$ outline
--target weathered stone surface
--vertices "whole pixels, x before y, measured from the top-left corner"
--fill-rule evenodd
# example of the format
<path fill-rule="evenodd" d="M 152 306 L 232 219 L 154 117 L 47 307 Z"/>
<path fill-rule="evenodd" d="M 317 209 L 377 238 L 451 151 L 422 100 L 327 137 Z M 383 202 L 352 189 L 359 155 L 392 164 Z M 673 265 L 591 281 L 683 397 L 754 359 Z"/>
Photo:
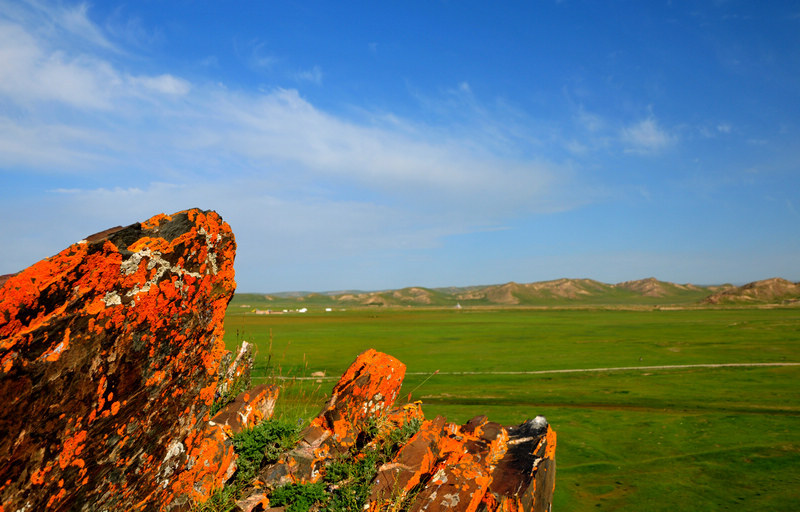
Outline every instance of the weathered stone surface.
<path fill-rule="evenodd" d="M 87 238 L 5 280 L 0 291 L 0 393 L 6 401 L 0 411 L 0 510 L 161 510 L 184 504 L 187 492 L 197 499 L 229 473 L 232 454 L 216 434 L 206 434 L 207 414 L 217 387 L 221 357 L 225 353 L 222 337 L 224 312 L 235 288 L 233 266 L 235 242 L 229 226 L 213 211 L 190 210 L 171 215 L 161 215 L 124 228 L 116 228 Z"/>
<path fill-rule="evenodd" d="M 428 483 L 420 492 L 409 510 L 413 512 L 422 511 L 434 511 L 457 510 L 468 512 L 475 512 L 481 504 L 491 479 L 491 474 L 497 462 L 506 452 L 508 436 L 506 430 L 497 424 L 487 422 L 486 416 L 474 418 L 464 426 L 446 424 L 438 443 L 439 460 Z"/>
<path fill-rule="evenodd" d="M 237 434 L 244 430 L 255 426 L 263 420 L 271 417 L 275 406 L 279 391 L 278 387 L 266 384 L 262 384 L 240 394 L 212 418 L 211 423 L 219 426 L 224 432 L 230 436 Z"/>
<path fill-rule="evenodd" d="M 431 474 L 437 462 L 440 458 L 440 443 L 446 419 L 440 416 L 431 421 L 425 421 L 420 429 L 399 451 L 391 463 L 385 464 L 380 468 L 371 489 L 370 497 L 368 502 L 370 511 L 379 511 L 387 509 L 389 504 L 405 498 L 409 491 L 419 484 L 423 478 Z"/>
<path fill-rule="evenodd" d="M 234 354 L 226 353 L 223 357 L 220 365 L 219 378 L 219 382 L 216 390 L 215 401 L 219 400 L 250 382 L 250 373 L 255 355 L 255 346 L 247 341 L 243 341 Z"/>
<path fill-rule="evenodd" d="M 543 416 L 539 416 L 518 426 L 508 428 L 508 449 L 503 457 L 498 462 L 492 474 L 492 480 L 485 500 L 486 510 L 490 511 L 519 512 L 517 511 L 545 512 L 550 509 L 555 482 L 555 461 L 556 435 Z"/>
<path fill-rule="evenodd" d="M 208 498 L 212 492 L 232 477 L 236 469 L 236 457 L 231 440 L 221 426 L 209 421 L 203 427 L 189 434 L 183 444 L 175 443 L 169 447 L 167 462 L 173 460 L 178 470 L 168 484 L 174 497 L 167 506 L 179 510 L 188 510 L 196 502 L 201 502 Z"/>
<path fill-rule="evenodd" d="M 254 494 L 236 502 L 236 512 L 253 512 L 256 510 L 265 510 L 269 505 L 269 499 L 263 494 Z"/>
<path fill-rule="evenodd" d="M 371 349 L 358 356 L 333 389 L 331 397 L 321 412 L 301 434 L 301 439 L 297 446 L 277 462 L 261 472 L 259 479 L 270 487 L 290 483 L 306 483 L 318 481 L 325 462 L 334 455 L 343 453 L 355 444 L 359 434 L 364 428 L 368 419 L 381 416 L 394 403 L 405 375 L 405 366 L 395 358 Z"/>

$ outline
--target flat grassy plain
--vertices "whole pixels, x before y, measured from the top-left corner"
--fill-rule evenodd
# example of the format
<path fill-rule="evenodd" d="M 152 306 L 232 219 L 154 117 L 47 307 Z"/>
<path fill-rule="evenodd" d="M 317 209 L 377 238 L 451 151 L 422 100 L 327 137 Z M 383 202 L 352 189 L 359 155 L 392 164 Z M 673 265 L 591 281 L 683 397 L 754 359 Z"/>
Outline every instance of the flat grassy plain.
<path fill-rule="evenodd" d="M 748 508 L 789 511 L 800 509 L 800 366 L 658 369 L 525 374 L 517 372 L 672 365 L 800 362 L 800 308 L 685 309 L 661 311 L 652 308 L 508 309 L 371 309 L 260 316 L 243 313 L 235 297 L 226 320 L 226 342 L 231 349 L 241 339 L 256 343 L 259 351 L 254 374 L 256 381 L 276 376 L 303 377 L 322 370 L 327 379 L 286 381 L 280 414 L 306 416 L 315 414 L 337 379 L 361 351 L 372 348 L 394 355 L 408 366 L 401 399 L 422 400 L 428 418 L 440 414 L 457 423 L 482 413 L 503 424 L 517 424 L 540 413 L 546 416 L 558 434 L 555 510 L 730 510 Z"/>

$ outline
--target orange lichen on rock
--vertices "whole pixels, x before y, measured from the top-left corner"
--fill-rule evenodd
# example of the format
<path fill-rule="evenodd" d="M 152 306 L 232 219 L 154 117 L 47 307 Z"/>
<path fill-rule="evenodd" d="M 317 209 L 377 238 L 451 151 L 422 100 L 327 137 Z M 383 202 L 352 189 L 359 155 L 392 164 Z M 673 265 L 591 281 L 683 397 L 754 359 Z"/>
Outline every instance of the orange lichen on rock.
<path fill-rule="evenodd" d="M 321 472 L 325 464 L 332 456 L 343 453 L 353 446 L 368 420 L 384 414 L 394 402 L 400 389 L 405 372 L 405 365 L 389 355 L 370 349 L 359 355 L 334 387 L 331 397 L 320 413 L 301 434 L 301 440 L 296 447 L 277 462 L 263 470 L 259 478 L 268 485 L 315 482 L 322 476 Z"/>
<path fill-rule="evenodd" d="M 268 419 L 272 416 L 279 392 L 279 387 L 270 385 L 262 384 L 250 390 L 242 393 L 215 415 L 210 421 L 235 435 L 248 428 L 252 428 L 263 420 Z"/>
<path fill-rule="evenodd" d="M 414 511 L 440 511 L 456 509 L 471 512 L 476 511 L 483 501 L 487 489 L 492 479 L 491 475 L 496 463 L 506 452 L 508 436 L 505 428 L 495 423 L 488 422 L 485 416 L 475 418 L 463 426 L 452 424 L 445 424 L 432 452 L 438 452 L 437 463 L 428 470 L 429 476 L 427 485 L 419 492 L 409 510 Z"/>
<path fill-rule="evenodd" d="M 168 510 L 189 487 L 172 486 L 192 460 L 208 469 L 216 484 L 230 472 L 232 451 L 224 451 L 219 458 L 214 447 L 199 442 L 189 452 L 174 457 L 176 447 L 206 428 L 207 414 L 216 389 L 220 364 L 224 354 L 223 321 L 225 310 L 235 288 L 233 265 L 236 244 L 229 226 L 213 211 L 188 210 L 90 236 L 0 283 L 0 393 L 9 399 L 0 412 L 0 423 L 9 427 L 0 440 L 0 482 L 9 482 L 0 489 L 0 501 L 7 510 L 71 510 L 90 506 L 96 509 Z M 21 422 L 22 417 L 36 418 L 36 422 Z"/>
<path fill-rule="evenodd" d="M 487 512 L 504 511 L 548 512 L 552 498 L 555 482 L 555 459 L 556 433 L 541 415 L 516 427 L 509 427 L 508 451 L 498 462 L 492 474 L 492 481 L 488 489 L 486 503 Z"/>
<path fill-rule="evenodd" d="M 169 506 L 176 507 L 193 503 L 201 503 L 207 500 L 210 495 L 225 482 L 231 478 L 236 468 L 236 456 L 232 444 L 220 426 L 207 421 L 204 429 L 196 434 L 196 438 L 191 441 L 187 440 L 187 447 L 185 455 L 186 462 L 181 465 L 187 469 L 177 473 L 176 477 L 164 481 L 170 482 L 170 488 L 173 499 Z"/>
<path fill-rule="evenodd" d="M 445 418 L 440 416 L 431 421 L 425 421 L 418 432 L 401 448 L 391 462 L 380 467 L 372 487 L 368 504 L 369 510 L 377 512 L 388 508 L 389 504 L 399 499 L 402 500 L 409 491 L 419 484 L 423 477 L 432 474 L 433 470 L 441 456 L 440 447 L 440 440 L 444 432 Z"/>
<path fill-rule="evenodd" d="M 347 449 L 355 442 L 357 435 L 366 419 L 379 416 L 394 403 L 405 375 L 405 366 L 393 357 L 371 349 L 359 355 L 355 362 L 351 365 L 335 386 L 330 399 L 321 413 L 312 422 L 312 426 L 323 428 L 331 432 L 333 439 L 340 451 Z"/>
<path fill-rule="evenodd" d="M 81 454 L 84 448 L 84 443 L 87 436 L 87 430 L 82 430 L 64 441 L 59 457 L 59 464 L 63 470 L 70 464 L 73 458 Z"/>

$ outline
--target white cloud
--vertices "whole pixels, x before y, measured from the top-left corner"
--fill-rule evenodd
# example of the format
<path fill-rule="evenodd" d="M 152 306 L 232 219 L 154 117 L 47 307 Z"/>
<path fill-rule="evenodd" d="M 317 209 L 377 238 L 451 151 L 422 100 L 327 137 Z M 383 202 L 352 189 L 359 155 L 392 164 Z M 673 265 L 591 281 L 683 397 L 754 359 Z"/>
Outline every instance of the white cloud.
<path fill-rule="evenodd" d="M 164 74 L 154 77 L 145 76 L 137 77 L 131 77 L 131 83 L 152 91 L 163 94 L 181 96 L 187 94 L 191 88 L 190 83 L 185 80 L 173 76 L 168 74 Z"/>
<path fill-rule="evenodd" d="M 309 70 L 300 71 L 292 75 L 295 80 L 300 81 L 304 81 L 313 83 L 318 85 L 322 84 L 323 73 L 319 66 L 315 66 Z"/>
<path fill-rule="evenodd" d="M 45 196 L 2 197 L 0 213 L 6 219 L 19 210 L 36 210 L 37 225 L 47 226 L 36 238 L 51 238 L 52 248 L 38 257 L 48 256 L 70 242 L 108 227 L 192 207 L 218 209 L 240 237 L 240 257 L 256 270 L 265 254 L 272 265 L 289 264 L 313 253 L 350 254 L 435 247 L 443 237 L 496 227 L 508 218 L 534 212 L 551 212 L 573 208 L 587 200 L 583 190 L 565 188 L 574 181 L 572 167 L 516 154 L 514 144 L 527 134 L 512 108 L 485 108 L 464 81 L 445 94 L 450 108 L 462 112 L 459 126 L 416 123 L 392 113 L 357 111 L 348 118 L 321 110 L 295 89 L 276 88 L 260 92 L 237 90 L 229 86 L 193 83 L 166 70 L 156 74 L 137 73 L 94 50 L 49 39 L 26 23 L 0 20 L 0 106 L 0 173 L 17 176 L 22 172 L 57 178 Z M 0 230 L 5 238 L 24 238 L 29 225 L 9 221 Z M 78 9 L 58 26 L 78 28 L 87 11 Z M 303 79 L 320 82 L 324 73 L 316 66 Z M 268 67 L 271 59 L 259 45 L 252 51 Z M 90 38 L 101 48 L 102 33 Z M 9 258 L 4 265 L 19 266 L 20 262 Z M 270 247 L 289 247 L 273 255 Z M 42 246 L 31 239 L 30 247 Z"/>
<path fill-rule="evenodd" d="M 60 123 L 25 123 L 0 115 L 0 172 L 5 168 L 29 168 L 56 174 L 90 170 L 109 166 L 114 163 L 114 159 L 108 156 L 108 146 L 114 142 L 108 139 L 108 135 L 99 130 Z"/>
<path fill-rule="evenodd" d="M 581 107 L 575 115 L 576 122 L 584 129 L 590 132 L 595 133 L 600 131 L 606 128 L 606 122 L 598 115 L 588 112 Z"/>
<path fill-rule="evenodd" d="M 51 19 L 71 34 L 81 37 L 98 46 L 108 49 L 115 49 L 115 47 L 88 17 L 88 9 L 89 7 L 87 3 L 82 3 L 74 7 L 63 7 L 57 9 Z M 44 7 L 36 1 L 30 3 L 36 5 L 46 13 L 50 10 Z"/>
<path fill-rule="evenodd" d="M 677 138 L 658 126 L 656 120 L 651 117 L 623 128 L 621 132 L 621 139 L 625 147 L 625 152 L 645 154 L 655 153 L 665 149 L 675 143 Z"/>
<path fill-rule="evenodd" d="M 14 23 L 28 27 L 42 39 L 81 46 L 85 46 L 118 52 L 119 50 L 103 33 L 101 29 L 89 19 L 89 4 L 83 3 L 72 6 L 56 5 L 36 0 L 24 0 L 20 2 L 12 2 L 5 0 L 0 0 L 0 16 Z"/>
<path fill-rule="evenodd" d="M 6 96 L 16 103 L 24 104 L 36 101 L 55 101 L 82 108 L 110 108 L 110 90 L 121 83 L 119 76 L 107 62 L 86 55 L 70 56 L 61 51 L 55 50 L 50 51 L 43 48 L 42 42 L 18 25 L 0 22 L 0 62 L 4 62 L 0 69 L 0 97 Z"/>
<path fill-rule="evenodd" d="M 266 44 L 258 41 L 251 41 L 248 45 L 250 54 L 248 58 L 249 64 L 252 67 L 256 69 L 267 70 L 272 68 L 278 61 L 277 57 L 269 53 L 266 49 Z"/>

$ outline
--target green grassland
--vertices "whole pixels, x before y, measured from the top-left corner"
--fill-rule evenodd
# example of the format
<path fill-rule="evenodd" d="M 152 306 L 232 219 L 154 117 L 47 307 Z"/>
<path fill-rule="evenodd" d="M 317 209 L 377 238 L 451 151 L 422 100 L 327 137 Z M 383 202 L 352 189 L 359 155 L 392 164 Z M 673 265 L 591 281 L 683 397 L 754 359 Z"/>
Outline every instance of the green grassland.
<path fill-rule="evenodd" d="M 256 383 L 271 376 L 304 377 L 321 370 L 329 377 L 315 380 L 286 380 L 280 414 L 299 416 L 315 414 L 337 378 L 361 351 L 372 348 L 389 353 L 408 365 L 401 400 L 422 400 L 427 417 L 441 414 L 458 423 L 482 413 L 503 424 L 514 424 L 543 413 L 558 432 L 558 470 L 554 507 L 558 510 L 730 510 L 741 507 L 777 510 L 797 510 L 800 498 L 800 366 L 764 367 L 656 369 L 562 373 L 507 373 L 557 370 L 699 364 L 800 362 L 800 308 L 697 308 L 662 311 L 648 308 L 448 309 L 388 308 L 255 316 L 234 301 L 226 319 L 226 342 L 231 348 L 242 338 L 257 344 L 259 352 L 254 373 Z"/>

